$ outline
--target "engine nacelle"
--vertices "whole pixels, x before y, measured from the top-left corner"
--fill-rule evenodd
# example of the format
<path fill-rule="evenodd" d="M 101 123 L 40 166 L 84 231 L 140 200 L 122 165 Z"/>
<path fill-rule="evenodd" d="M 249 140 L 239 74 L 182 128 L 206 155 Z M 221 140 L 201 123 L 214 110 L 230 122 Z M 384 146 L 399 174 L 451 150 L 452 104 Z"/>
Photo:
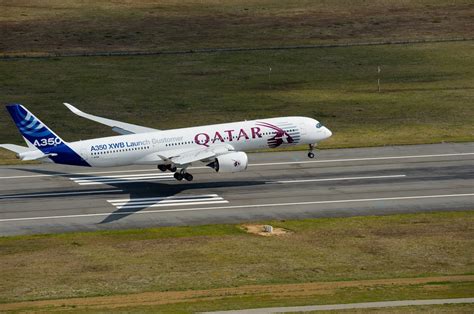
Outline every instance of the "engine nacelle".
<path fill-rule="evenodd" d="M 222 172 L 226 173 L 238 172 L 246 170 L 248 165 L 248 158 L 246 152 L 233 152 L 218 156 L 214 161 L 207 165 L 208 166 L 216 170 L 216 172 Z"/>

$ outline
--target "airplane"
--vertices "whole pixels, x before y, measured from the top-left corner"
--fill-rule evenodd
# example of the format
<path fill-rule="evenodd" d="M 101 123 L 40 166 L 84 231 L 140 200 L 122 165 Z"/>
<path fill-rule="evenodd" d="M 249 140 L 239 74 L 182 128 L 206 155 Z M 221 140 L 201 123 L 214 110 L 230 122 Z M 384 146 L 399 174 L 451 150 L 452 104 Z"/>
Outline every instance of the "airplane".
<path fill-rule="evenodd" d="M 1 144 L 0 147 L 13 151 L 20 160 L 27 161 L 35 160 L 60 164 L 90 167 L 116 167 L 132 165 L 156 165 L 159 170 L 173 172 L 176 180 L 193 181 L 193 176 L 186 170 L 190 165 L 200 162 L 213 169 L 217 172 L 230 173 L 247 170 L 248 157 L 245 152 L 271 148 L 277 148 L 303 144 L 309 144 L 308 158 L 315 158 L 314 145 L 332 136 L 332 132 L 315 119 L 295 116 L 265 119 L 165 130 L 160 130 L 113 120 L 86 113 L 67 103 L 63 104 L 76 115 L 108 126 L 119 135 L 72 142 L 66 142 L 36 117 L 21 104 L 14 104 L 5 106 L 28 146 L 27 147 L 11 144 Z"/>

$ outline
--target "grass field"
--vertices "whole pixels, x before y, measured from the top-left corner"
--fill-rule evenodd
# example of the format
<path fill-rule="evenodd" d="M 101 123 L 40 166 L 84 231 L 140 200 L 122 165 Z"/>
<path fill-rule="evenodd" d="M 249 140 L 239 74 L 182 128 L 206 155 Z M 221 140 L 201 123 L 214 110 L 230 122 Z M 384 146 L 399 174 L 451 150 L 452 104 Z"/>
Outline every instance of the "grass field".
<path fill-rule="evenodd" d="M 214 47 L 252 47 L 380 40 L 459 37 L 474 37 L 473 19 L 474 5 L 470 0 L 378 0 L 374 1 L 358 0 L 324 0 L 320 1 L 302 0 L 295 1 L 285 0 L 274 1 L 270 0 L 164 0 L 158 1 L 144 0 L 124 1 L 22 0 L 3 0 L 0 5 L 0 54 L 21 54 L 108 51 L 137 51 L 190 49 Z"/>
<path fill-rule="evenodd" d="M 30 59 L 0 59 L 0 103 L 24 103 L 68 141 L 113 134 L 107 129 L 74 116 L 60 105 L 65 100 L 95 114 L 163 129 L 237 120 L 290 115 L 303 115 L 321 119 L 335 134 L 322 148 L 350 147 L 474 140 L 474 42 L 468 42 L 389 46 L 180 55 Z M 1 2 L 0 9 L 0 54 L 24 54 L 131 50 L 136 51 L 169 50 L 214 47 L 248 47 L 400 39 L 474 37 L 472 1 L 457 0 L 333 1 L 206 0 L 202 1 L 56 1 L 17 0 Z M 21 144 L 21 139 L 5 112 L 0 117 L 0 141 Z M 14 155 L 1 150 L 0 165 L 14 162 Z M 381 65 L 382 93 L 377 92 L 377 68 Z"/>
<path fill-rule="evenodd" d="M 332 219 L 317 219 L 298 221 L 274 221 L 272 225 L 290 229 L 293 233 L 278 237 L 263 237 L 246 233 L 234 225 L 182 227 L 0 238 L 0 308 L 52 307 L 78 310 L 86 307 L 101 309 L 120 307 L 134 309 L 139 306 L 178 312 L 225 308 L 243 308 L 257 306 L 350 302 L 423 298 L 462 297 L 472 296 L 474 285 L 474 212 L 442 213 Z M 28 300 L 53 300 L 36 303 L 10 304 Z"/>
<path fill-rule="evenodd" d="M 67 101 L 95 114 L 157 128 L 171 128 L 274 116 L 299 115 L 314 117 L 326 124 L 335 135 L 321 147 L 329 148 L 474 140 L 474 42 L 394 46 L 360 47 L 292 51 L 125 57 L 88 57 L 41 59 L 13 59 L 0 61 L 1 85 L 0 103 L 18 102 L 26 105 L 66 140 L 77 140 L 113 134 L 106 128 L 73 115 L 60 103 Z M 21 139 L 6 112 L 0 115 L 0 137 L 3 142 L 21 143 Z M 377 92 L 377 64 L 382 66 L 382 93 Z M 269 66 L 272 70 L 269 78 Z"/>

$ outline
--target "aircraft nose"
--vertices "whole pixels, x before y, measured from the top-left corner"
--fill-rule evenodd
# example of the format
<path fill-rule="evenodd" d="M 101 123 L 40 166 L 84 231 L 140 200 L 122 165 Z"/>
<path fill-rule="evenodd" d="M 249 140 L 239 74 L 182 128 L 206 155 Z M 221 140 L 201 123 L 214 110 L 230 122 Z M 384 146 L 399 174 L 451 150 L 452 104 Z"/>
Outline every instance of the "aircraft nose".
<path fill-rule="evenodd" d="M 327 128 L 325 126 L 325 133 L 326 139 L 331 137 L 332 136 L 332 132 Z"/>

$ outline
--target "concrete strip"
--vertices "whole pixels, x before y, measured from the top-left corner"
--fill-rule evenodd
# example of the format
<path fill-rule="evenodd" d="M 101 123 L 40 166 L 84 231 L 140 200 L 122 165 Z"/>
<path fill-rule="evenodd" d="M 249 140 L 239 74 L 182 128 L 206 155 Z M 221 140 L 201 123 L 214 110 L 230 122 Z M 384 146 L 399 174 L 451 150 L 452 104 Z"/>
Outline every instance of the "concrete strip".
<path fill-rule="evenodd" d="M 277 313 L 300 312 L 319 311 L 338 310 L 361 309 L 395 307 L 410 306 L 431 305 L 454 304 L 459 304 L 474 303 L 474 298 L 457 298 L 455 299 L 442 299 L 420 300 L 385 301 L 379 302 L 354 303 L 344 304 L 321 305 L 307 306 L 281 307 L 254 309 L 237 310 L 229 311 L 207 312 L 205 313 L 222 314 L 258 314 Z"/>

